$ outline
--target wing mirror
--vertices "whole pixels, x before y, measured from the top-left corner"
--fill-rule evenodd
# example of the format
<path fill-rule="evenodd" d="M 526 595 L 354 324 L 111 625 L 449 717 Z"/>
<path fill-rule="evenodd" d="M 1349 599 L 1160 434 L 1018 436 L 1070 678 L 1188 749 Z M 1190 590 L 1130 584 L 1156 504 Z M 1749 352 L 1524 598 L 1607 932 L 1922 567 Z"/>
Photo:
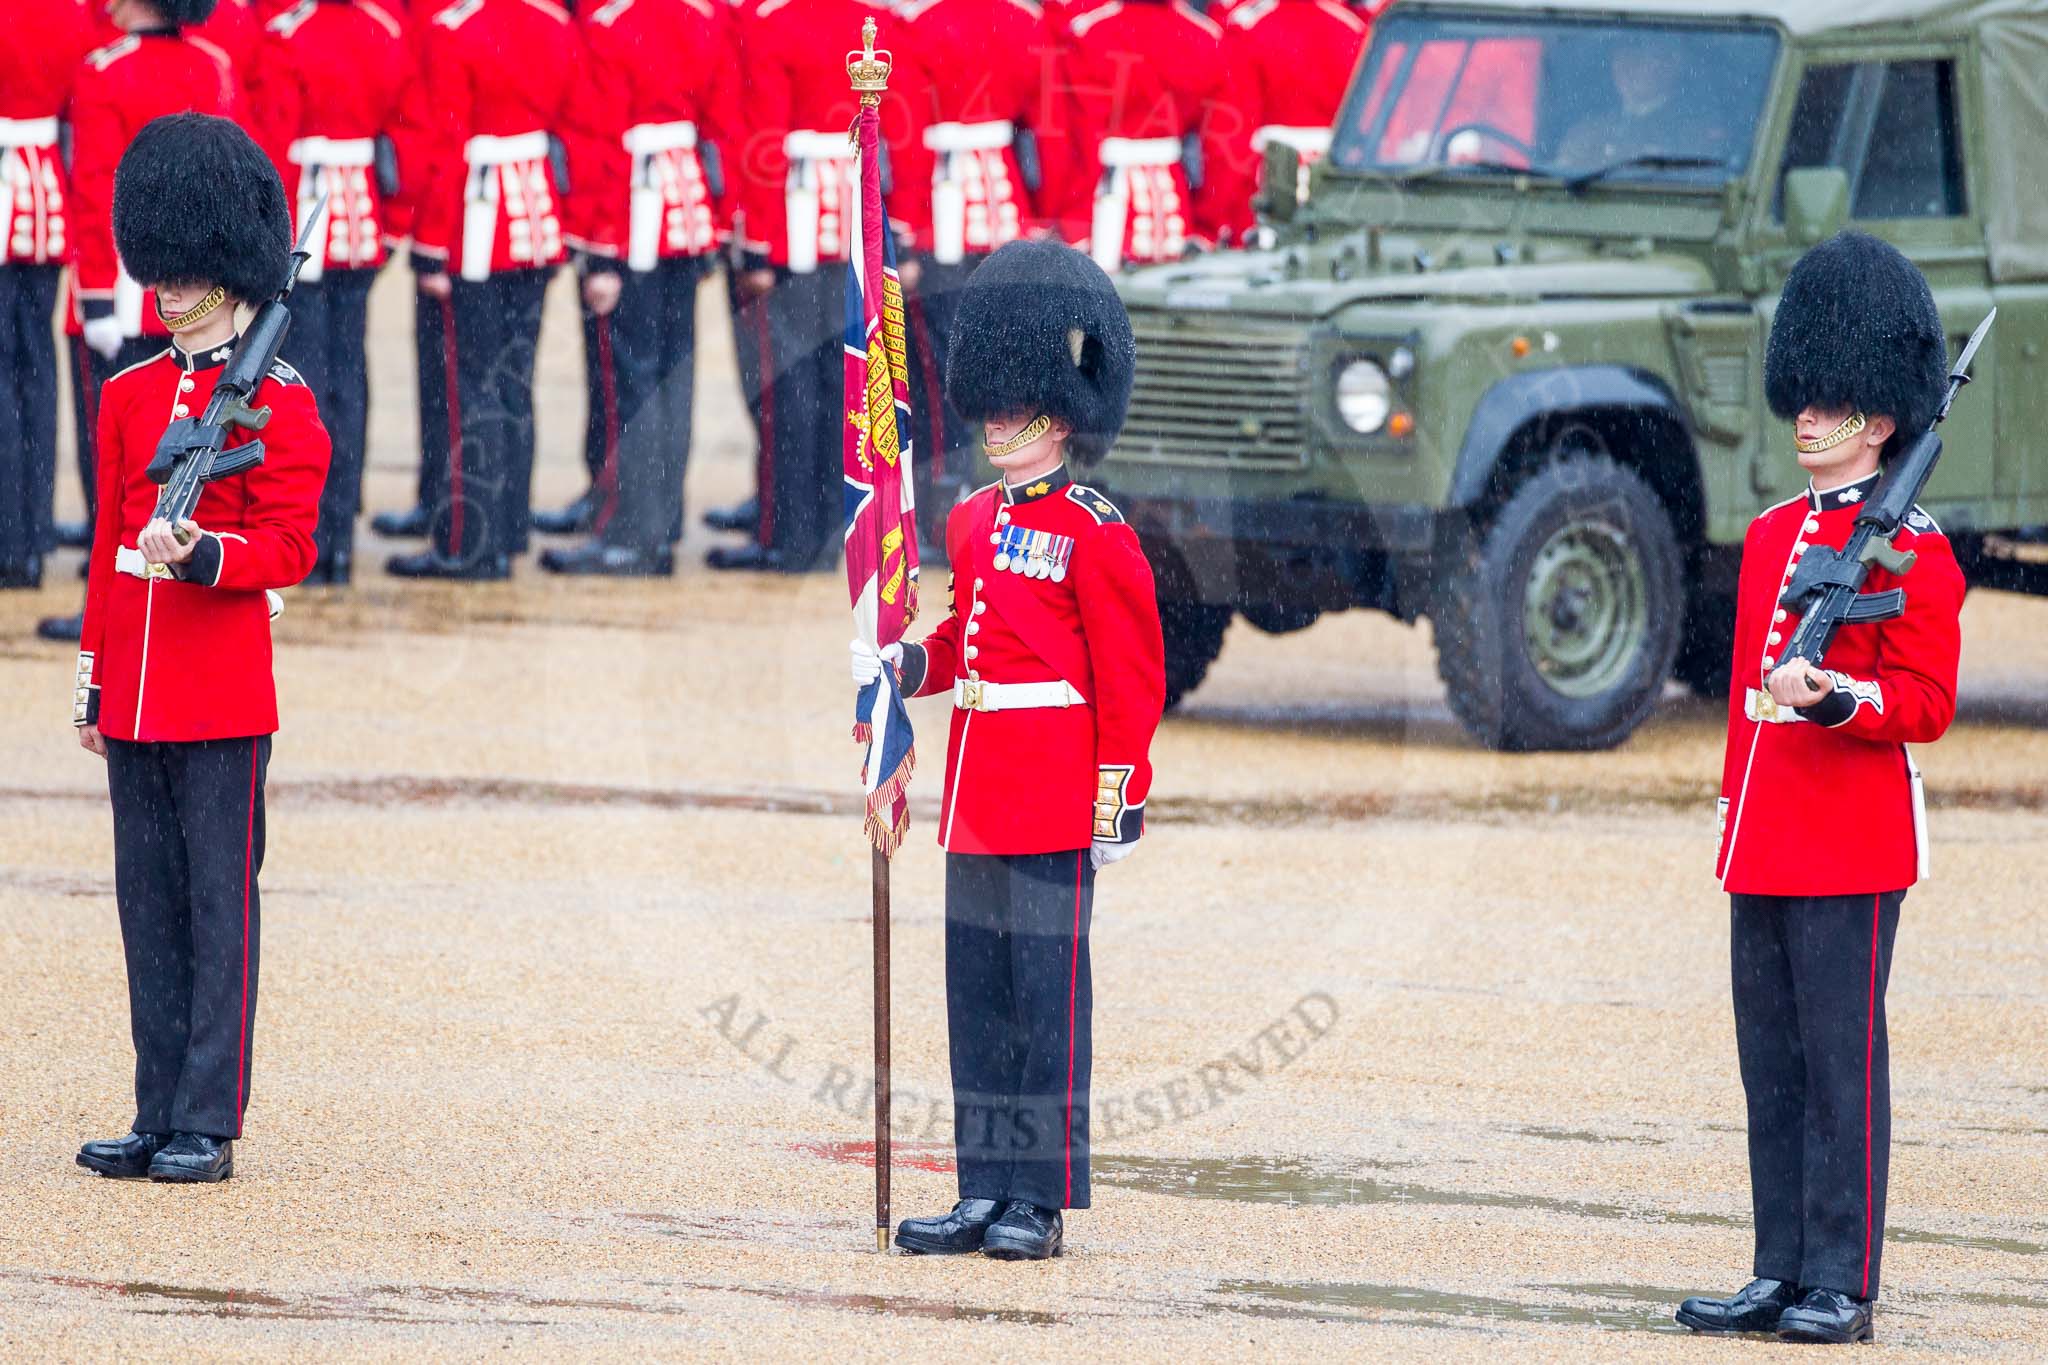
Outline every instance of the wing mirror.
<path fill-rule="evenodd" d="M 1787 173 L 1784 183 L 1784 219 L 1794 240 L 1802 245 L 1814 245 L 1830 237 L 1842 228 L 1848 217 L 1849 178 L 1840 167 L 1825 166 L 1794 169 Z"/>

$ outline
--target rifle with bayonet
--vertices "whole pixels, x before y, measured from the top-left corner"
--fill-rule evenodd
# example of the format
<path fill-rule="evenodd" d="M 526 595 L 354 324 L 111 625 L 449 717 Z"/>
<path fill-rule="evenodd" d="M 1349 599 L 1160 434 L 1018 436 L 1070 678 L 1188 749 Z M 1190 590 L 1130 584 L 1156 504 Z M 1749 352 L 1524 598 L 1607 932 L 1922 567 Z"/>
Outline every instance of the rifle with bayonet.
<path fill-rule="evenodd" d="M 246 472 L 262 462 L 265 452 L 260 438 L 229 448 L 226 443 L 231 428 L 260 431 L 272 416 L 268 406 L 251 407 L 249 402 L 277 360 L 291 320 L 286 304 L 309 253 L 313 234 L 323 218 L 328 197 L 323 195 L 305 221 L 282 290 L 259 306 L 249 327 L 239 339 L 200 416 L 175 419 L 164 432 L 146 474 L 163 488 L 151 518 L 167 521 L 181 544 L 189 538 L 181 525 L 191 517 L 205 485 Z"/>
<path fill-rule="evenodd" d="M 1802 660 L 1817 668 L 1843 625 L 1894 620 L 1905 613 L 1906 590 L 1896 587 L 1883 592 L 1865 593 L 1861 591 L 1873 564 L 1901 577 L 1911 570 L 1917 558 L 1915 552 L 1896 548 L 1895 535 L 1913 512 L 1944 449 L 1937 429 L 1960 390 L 1970 381 L 1969 366 L 1997 316 L 1994 307 L 1969 338 L 1950 373 L 1946 392 L 1931 424 L 1900 457 L 1891 462 L 1875 493 L 1866 502 L 1843 549 L 1814 545 L 1803 554 L 1779 604 L 1802 617 L 1781 657 Z"/>

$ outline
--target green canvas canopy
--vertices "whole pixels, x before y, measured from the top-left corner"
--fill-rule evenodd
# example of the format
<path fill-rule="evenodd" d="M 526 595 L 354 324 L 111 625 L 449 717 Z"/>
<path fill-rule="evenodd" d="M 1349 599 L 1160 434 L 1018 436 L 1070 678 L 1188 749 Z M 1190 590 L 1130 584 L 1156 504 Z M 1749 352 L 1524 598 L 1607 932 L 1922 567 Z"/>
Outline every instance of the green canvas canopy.
<path fill-rule="evenodd" d="M 1485 0 L 1480 7 L 1495 10 L 1700 20 L 1759 19 L 1779 24 L 1796 42 L 1826 36 L 1928 38 L 1967 33 L 1975 38 L 1964 59 L 1975 61 L 1984 100 L 1983 162 L 1973 179 L 1994 281 L 2048 279 L 2048 0 L 1949 0 L 1945 3 L 1913 3 L 1901 0 L 1605 0 L 1574 8 L 1528 0 Z"/>

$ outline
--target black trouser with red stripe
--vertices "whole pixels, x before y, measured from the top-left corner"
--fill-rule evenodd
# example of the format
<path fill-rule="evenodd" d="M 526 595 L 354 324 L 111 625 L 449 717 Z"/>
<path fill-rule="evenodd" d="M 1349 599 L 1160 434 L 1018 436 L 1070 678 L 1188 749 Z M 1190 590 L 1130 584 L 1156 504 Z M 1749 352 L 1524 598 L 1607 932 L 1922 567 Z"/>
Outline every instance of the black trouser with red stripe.
<path fill-rule="evenodd" d="M 782 554 L 786 567 L 795 570 L 829 568 L 843 535 L 843 405 L 846 265 L 821 263 L 815 272 L 800 274 L 778 269 L 776 283 L 767 300 L 768 344 L 761 361 L 767 390 L 763 415 L 767 456 L 762 472 L 760 539 Z"/>
<path fill-rule="evenodd" d="M 1086 1208 L 1090 1204 L 1088 1130 L 1092 1035 L 1092 991 L 1088 939 L 1095 876 L 1087 849 L 1028 855 L 946 855 L 945 945 L 950 1064 L 954 1090 L 956 1158 L 960 1197 L 1026 1201 L 1047 1208 Z"/>
<path fill-rule="evenodd" d="M 1754 1275 L 1871 1299 L 1878 1295 L 1891 1123 L 1885 993 L 1904 890 L 1884 894 L 1819 897 L 1732 896 L 1731 957 L 1737 1044 L 1746 1099 L 1755 1227 Z"/>
<path fill-rule="evenodd" d="M 493 555 L 516 555 L 527 549 L 530 526 L 530 490 L 534 453 L 533 381 L 542 305 L 550 272 L 543 268 L 499 271 L 480 282 L 453 277 L 451 305 L 452 339 L 445 334 L 440 376 L 453 444 L 448 449 L 445 482 L 429 506 L 434 549 L 442 559 L 467 566 Z"/>
<path fill-rule="evenodd" d="M 260 938 L 258 882 L 265 841 L 264 788 L 271 736 L 195 742 L 132 742 L 108 739 L 107 767 L 114 822 L 117 898 L 127 969 L 134 1050 L 137 1133 L 195 1132 L 222 1138 L 239 1137 L 249 1094 Z"/>
<path fill-rule="evenodd" d="M 0 266 L 0 568 L 19 566 L 53 548 L 51 523 L 57 428 L 57 376 L 53 324 L 61 267 L 17 264 Z"/>
<path fill-rule="evenodd" d="M 320 504 L 315 541 L 320 560 L 328 560 L 336 550 L 352 551 L 354 524 L 360 508 L 367 433 L 368 383 L 366 351 L 367 303 L 377 272 L 372 268 L 327 269 L 317 281 L 299 283 L 291 297 L 291 325 L 284 348 L 285 356 L 314 392 L 320 417 L 332 441 L 332 457 Z"/>
<path fill-rule="evenodd" d="M 959 311 L 961 292 L 986 255 L 976 254 L 950 265 L 923 258 L 919 282 L 908 308 L 910 390 L 915 429 L 914 478 L 922 534 L 928 543 L 942 546 L 947 516 L 964 491 L 975 483 L 980 445 L 979 432 L 944 399 L 944 376 Z"/>
<path fill-rule="evenodd" d="M 682 532 L 682 490 L 690 446 L 694 377 L 694 327 L 697 284 L 704 271 L 699 261 L 679 258 L 658 262 L 650 271 L 623 270 L 620 301 L 610 314 L 599 318 L 586 313 L 586 342 L 591 385 L 589 397 L 601 458 L 592 480 L 600 498 L 593 530 L 605 543 L 652 551 L 679 542 Z"/>

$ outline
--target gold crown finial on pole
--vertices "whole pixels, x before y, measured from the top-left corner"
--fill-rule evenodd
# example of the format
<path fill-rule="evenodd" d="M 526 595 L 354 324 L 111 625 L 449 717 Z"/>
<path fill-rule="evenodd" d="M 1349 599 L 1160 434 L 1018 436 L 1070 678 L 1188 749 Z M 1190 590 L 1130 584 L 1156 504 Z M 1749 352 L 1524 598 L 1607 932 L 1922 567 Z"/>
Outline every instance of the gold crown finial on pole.
<path fill-rule="evenodd" d="M 859 93 L 863 105 L 878 105 L 882 94 L 886 91 L 894 57 L 888 50 L 876 50 L 877 22 L 871 17 L 864 20 L 862 27 L 862 50 L 847 53 L 846 68 L 853 90 Z"/>

